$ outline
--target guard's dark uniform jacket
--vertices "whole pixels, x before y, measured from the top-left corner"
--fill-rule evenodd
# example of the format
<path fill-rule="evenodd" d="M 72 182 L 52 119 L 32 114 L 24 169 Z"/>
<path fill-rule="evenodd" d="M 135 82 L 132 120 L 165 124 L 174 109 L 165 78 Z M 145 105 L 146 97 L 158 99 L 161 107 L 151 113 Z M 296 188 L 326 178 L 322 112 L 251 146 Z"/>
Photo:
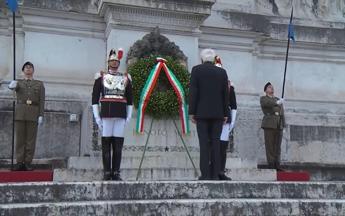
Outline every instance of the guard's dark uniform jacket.
<path fill-rule="evenodd" d="M 237 110 L 237 104 L 235 91 L 233 86 L 230 86 L 229 97 L 229 106 L 227 123 L 231 123 L 231 110 Z"/>
<path fill-rule="evenodd" d="M 132 85 L 130 80 L 126 74 L 119 73 L 113 74 L 108 73 L 108 74 L 101 75 L 98 79 L 96 79 L 93 87 L 92 98 L 92 104 L 97 104 L 101 103 L 101 110 L 100 114 L 101 118 L 114 118 L 112 117 L 126 118 L 127 116 L 126 105 L 133 105 L 132 89 Z"/>

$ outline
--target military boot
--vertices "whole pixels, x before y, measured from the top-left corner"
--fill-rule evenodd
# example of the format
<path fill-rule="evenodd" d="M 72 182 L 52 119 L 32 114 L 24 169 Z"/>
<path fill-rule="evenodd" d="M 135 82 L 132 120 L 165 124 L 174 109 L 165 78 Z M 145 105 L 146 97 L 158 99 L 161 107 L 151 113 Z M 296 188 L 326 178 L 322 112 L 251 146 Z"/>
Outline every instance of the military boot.
<path fill-rule="evenodd" d="M 112 179 L 117 181 L 121 181 L 122 180 L 120 176 L 120 168 L 122 157 L 122 151 L 124 140 L 124 138 L 122 137 L 115 137 L 113 138 L 114 142 L 112 142 L 113 151 L 112 166 L 112 175 L 113 173 Z"/>
<path fill-rule="evenodd" d="M 103 180 L 111 180 L 111 160 L 110 137 L 102 137 L 102 155 L 103 169 L 104 175 Z"/>

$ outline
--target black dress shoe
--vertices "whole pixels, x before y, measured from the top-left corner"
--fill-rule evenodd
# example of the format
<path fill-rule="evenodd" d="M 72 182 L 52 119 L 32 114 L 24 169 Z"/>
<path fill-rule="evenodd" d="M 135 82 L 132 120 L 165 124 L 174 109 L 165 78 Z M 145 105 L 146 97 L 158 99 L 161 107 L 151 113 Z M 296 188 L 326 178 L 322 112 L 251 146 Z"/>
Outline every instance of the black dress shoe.
<path fill-rule="evenodd" d="M 121 174 L 117 172 L 117 173 L 114 174 L 112 178 L 112 180 L 117 181 L 122 181 L 122 179 L 120 175 Z"/>
<path fill-rule="evenodd" d="M 30 164 L 25 164 L 25 171 L 33 171 L 34 169 L 32 165 Z"/>
<path fill-rule="evenodd" d="M 202 180 L 200 181 L 204 180 L 208 180 L 208 178 L 206 177 L 200 176 L 199 175 L 198 180 Z"/>
<path fill-rule="evenodd" d="M 112 179 L 111 173 L 109 172 L 104 172 L 103 180 L 107 181 Z"/>
<path fill-rule="evenodd" d="M 231 181 L 232 179 L 224 174 L 219 174 L 219 180 L 227 181 Z"/>
<path fill-rule="evenodd" d="M 19 163 L 15 164 L 12 170 L 13 171 L 25 171 L 26 169 L 25 164 L 23 163 Z"/>

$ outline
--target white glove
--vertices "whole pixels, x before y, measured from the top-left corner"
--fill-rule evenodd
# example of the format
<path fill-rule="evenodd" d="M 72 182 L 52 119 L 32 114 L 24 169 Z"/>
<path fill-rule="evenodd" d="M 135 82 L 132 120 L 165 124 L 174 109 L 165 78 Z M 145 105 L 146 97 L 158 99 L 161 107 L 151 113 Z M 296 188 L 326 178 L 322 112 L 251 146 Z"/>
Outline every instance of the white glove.
<path fill-rule="evenodd" d="M 40 116 L 38 118 L 38 125 L 42 125 L 43 123 L 43 118 L 44 117 Z"/>
<path fill-rule="evenodd" d="M 127 72 L 127 76 L 130 81 L 131 82 L 132 82 L 132 78 L 130 74 L 128 73 Z"/>
<path fill-rule="evenodd" d="M 93 114 L 97 124 L 100 130 L 101 129 L 102 129 L 103 126 L 102 121 L 100 117 L 99 111 L 99 107 L 98 104 L 93 104 L 92 106 L 93 110 Z"/>
<path fill-rule="evenodd" d="M 235 126 L 236 117 L 237 113 L 237 110 L 233 109 L 231 111 L 231 121 L 229 129 L 229 132 L 231 132 Z"/>
<path fill-rule="evenodd" d="M 229 132 L 230 134 L 233 129 L 235 125 L 234 123 L 230 123 L 229 128 Z"/>
<path fill-rule="evenodd" d="M 133 106 L 131 105 L 127 105 L 126 110 L 127 112 L 126 123 L 129 123 L 130 119 L 131 121 L 132 116 Z"/>
<path fill-rule="evenodd" d="M 16 89 L 17 85 L 17 81 L 16 80 L 12 80 L 14 81 L 11 81 L 8 87 L 8 88 L 12 90 Z"/>
<path fill-rule="evenodd" d="M 279 101 L 278 99 L 276 103 L 279 105 L 283 104 L 284 102 L 284 98 L 280 98 Z"/>

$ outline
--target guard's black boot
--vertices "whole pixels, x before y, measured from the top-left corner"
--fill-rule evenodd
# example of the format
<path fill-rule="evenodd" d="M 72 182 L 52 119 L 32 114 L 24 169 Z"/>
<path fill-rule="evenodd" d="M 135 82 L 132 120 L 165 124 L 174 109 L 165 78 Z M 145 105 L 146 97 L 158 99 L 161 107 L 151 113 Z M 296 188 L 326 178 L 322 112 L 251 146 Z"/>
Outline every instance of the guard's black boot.
<path fill-rule="evenodd" d="M 113 179 L 113 180 L 120 181 L 122 180 L 120 176 L 120 168 L 122 156 L 122 151 L 124 140 L 124 138 L 122 137 L 113 137 L 112 147 L 113 147 L 112 167 Z"/>
<path fill-rule="evenodd" d="M 103 180 L 111 180 L 111 160 L 110 143 L 110 137 L 102 137 L 102 157 L 103 167 L 104 175 Z"/>

